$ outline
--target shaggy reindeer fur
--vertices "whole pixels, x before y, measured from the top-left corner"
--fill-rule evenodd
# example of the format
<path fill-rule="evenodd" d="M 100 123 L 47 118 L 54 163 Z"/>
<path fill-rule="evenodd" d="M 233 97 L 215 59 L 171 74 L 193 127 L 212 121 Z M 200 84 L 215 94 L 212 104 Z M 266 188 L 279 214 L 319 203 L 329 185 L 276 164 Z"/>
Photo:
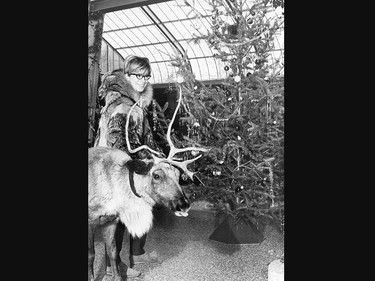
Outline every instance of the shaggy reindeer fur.
<path fill-rule="evenodd" d="M 118 219 L 124 223 L 131 235 L 141 237 L 150 230 L 153 224 L 153 217 L 152 208 L 157 202 L 169 207 L 173 211 L 186 214 L 190 207 L 190 203 L 178 183 L 180 174 L 179 170 L 167 162 L 154 163 L 152 159 L 140 160 L 132 160 L 130 156 L 121 150 L 107 147 L 94 147 L 89 149 L 89 172 L 88 208 L 89 230 L 89 280 L 93 280 L 93 263 L 95 255 L 93 239 L 95 231 L 99 225 L 103 227 L 108 256 L 109 256 L 115 280 L 122 280 L 115 262 L 117 250 L 114 235 Z M 129 173 L 134 171 L 134 183 L 135 189 L 140 198 L 132 192 L 129 182 Z"/>
<path fill-rule="evenodd" d="M 126 153 L 116 149 L 101 147 L 89 148 L 89 221 L 93 222 L 101 216 L 105 216 L 118 215 L 120 219 L 126 226 L 131 235 L 141 237 L 151 229 L 153 222 L 152 207 L 157 203 L 161 203 L 169 207 L 171 207 L 172 211 L 189 208 L 189 204 L 187 199 L 178 183 L 179 179 L 179 170 L 167 163 L 160 163 L 154 166 L 152 162 L 147 163 L 141 160 L 132 160 Z M 141 197 L 140 199 L 133 193 L 129 185 L 129 168 L 135 170 L 134 177 L 135 187 L 137 192 Z"/>

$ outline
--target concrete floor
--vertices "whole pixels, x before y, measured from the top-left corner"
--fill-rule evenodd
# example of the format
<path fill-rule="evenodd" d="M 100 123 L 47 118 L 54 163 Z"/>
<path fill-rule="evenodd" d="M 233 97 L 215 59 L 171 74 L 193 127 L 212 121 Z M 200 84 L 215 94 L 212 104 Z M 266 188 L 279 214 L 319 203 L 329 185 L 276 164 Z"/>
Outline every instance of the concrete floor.
<path fill-rule="evenodd" d="M 213 212 L 192 206 L 188 217 L 177 217 L 167 209 L 163 208 L 155 213 L 155 220 L 153 229 L 149 232 L 145 248 L 148 253 L 156 251 L 164 263 L 157 265 L 135 265 L 134 269 L 143 273 L 140 277 L 128 278 L 128 280 L 139 281 L 226 281 L 232 280 L 237 281 L 267 281 L 268 264 L 274 260 L 282 257 L 284 253 L 284 239 L 282 234 L 274 228 L 270 226 L 266 228 L 264 233 L 265 239 L 262 243 L 249 245 L 229 245 L 208 239 L 220 222 Z M 99 236 L 95 243 L 97 257 L 94 264 L 95 274 L 99 276 L 105 271 L 104 260 L 104 248 Z M 129 264 L 128 256 L 129 240 L 126 236 L 121 254 L 122 262 Z M 105 276 L 103 281 L 111 280 L 110 276 Z"/>

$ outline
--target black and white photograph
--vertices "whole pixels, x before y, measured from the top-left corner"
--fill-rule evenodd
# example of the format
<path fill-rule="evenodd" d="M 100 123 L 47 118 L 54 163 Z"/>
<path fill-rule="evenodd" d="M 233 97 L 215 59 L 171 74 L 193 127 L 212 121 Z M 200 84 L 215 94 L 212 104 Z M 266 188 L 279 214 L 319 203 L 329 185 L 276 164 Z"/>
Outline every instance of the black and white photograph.
<path fill-rule="evenodd" d="M 284 196 L 284 69 L 284 0 L 88 0 L 88 123 L 87 127 L 88 147 L 88 281 L 284 281 L 284 237 L 285 233 Z"/>

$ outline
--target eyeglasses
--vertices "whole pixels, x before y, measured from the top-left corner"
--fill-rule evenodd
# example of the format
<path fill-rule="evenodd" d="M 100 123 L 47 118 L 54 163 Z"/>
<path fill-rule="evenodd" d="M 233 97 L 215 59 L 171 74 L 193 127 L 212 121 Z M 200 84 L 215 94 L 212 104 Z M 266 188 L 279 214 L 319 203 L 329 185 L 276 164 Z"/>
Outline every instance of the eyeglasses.
<path fill-rule="evenodd" d="M 128 73 L 129 76 L 134 75 L 135 75 L 138 80 L 141 80 L 143 77 L 146 81 L 149 80 L 151 77 L 151 75 L 143 76 L 145 75 L 133 73 Z"/>

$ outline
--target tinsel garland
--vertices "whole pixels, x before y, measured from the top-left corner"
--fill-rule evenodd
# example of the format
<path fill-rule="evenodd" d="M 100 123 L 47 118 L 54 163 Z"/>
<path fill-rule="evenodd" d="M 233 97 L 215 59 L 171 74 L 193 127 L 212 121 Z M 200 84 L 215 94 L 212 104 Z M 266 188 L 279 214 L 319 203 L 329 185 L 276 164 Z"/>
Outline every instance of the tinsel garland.
<path fill-rule="evenodd" d="M 154 99 L 152 102 L 153 111 L 152 115 L 153 113 L 153 130 L 155 133 L 156 129 L 157 120 L 156 105 Z"/>

